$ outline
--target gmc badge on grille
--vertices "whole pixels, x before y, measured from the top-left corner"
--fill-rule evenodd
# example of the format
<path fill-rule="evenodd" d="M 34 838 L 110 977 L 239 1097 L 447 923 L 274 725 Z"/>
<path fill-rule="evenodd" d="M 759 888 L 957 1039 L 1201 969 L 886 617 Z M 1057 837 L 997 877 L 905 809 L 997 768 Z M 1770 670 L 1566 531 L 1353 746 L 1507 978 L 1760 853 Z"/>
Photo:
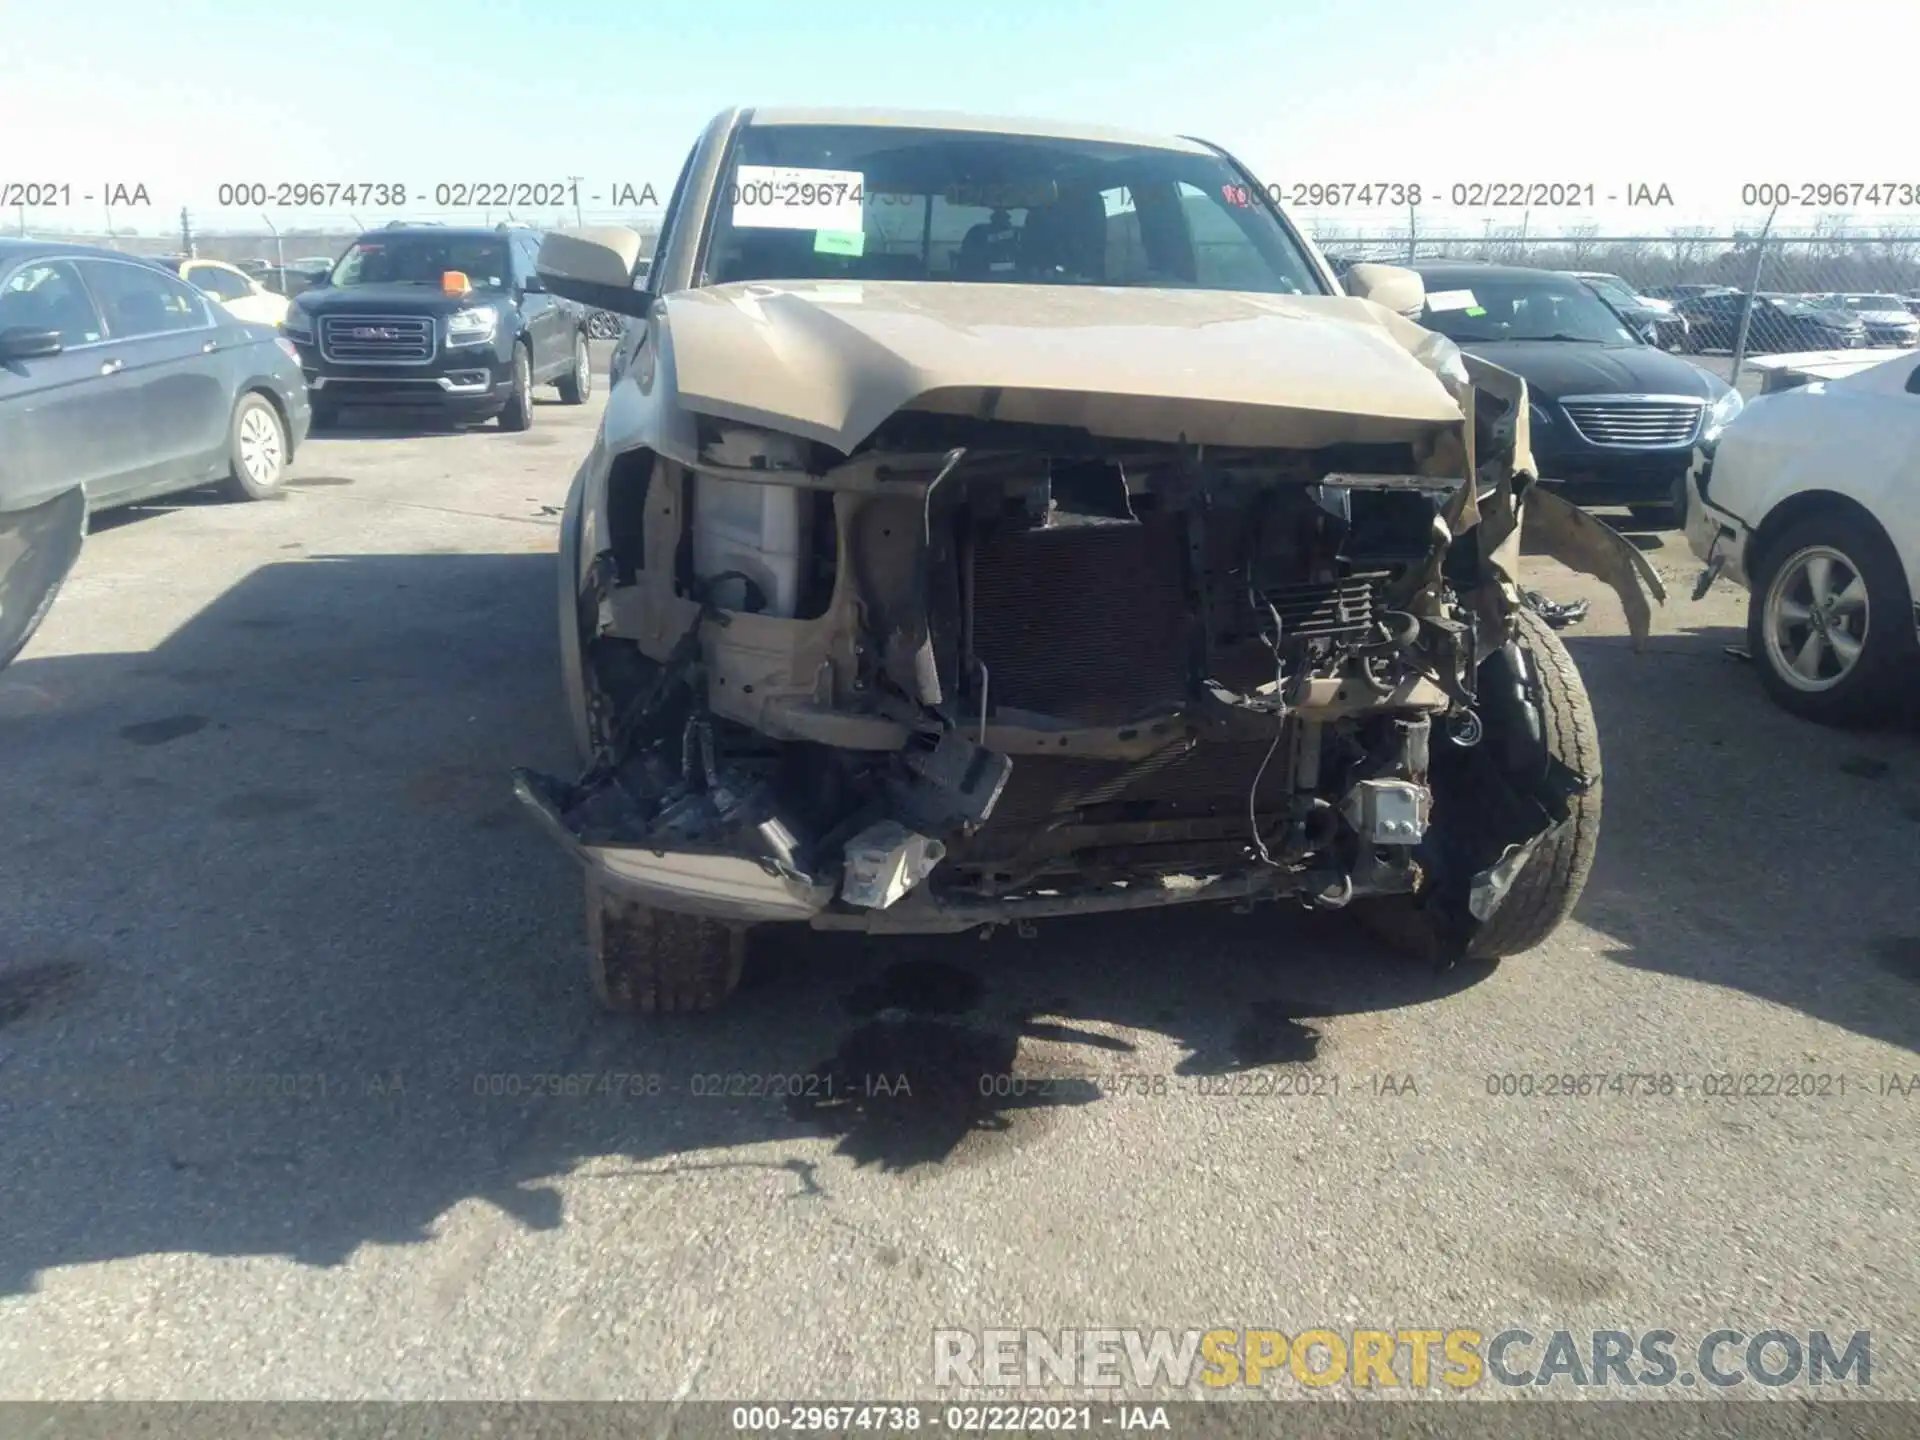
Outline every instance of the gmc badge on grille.
<path fill-rule="evenodd" d="M 400 338 L 399 332 L 390 328 L 368 327 L 356 327 L 351 332 L 351 338 L 362 339 L 394 340 Z"/>

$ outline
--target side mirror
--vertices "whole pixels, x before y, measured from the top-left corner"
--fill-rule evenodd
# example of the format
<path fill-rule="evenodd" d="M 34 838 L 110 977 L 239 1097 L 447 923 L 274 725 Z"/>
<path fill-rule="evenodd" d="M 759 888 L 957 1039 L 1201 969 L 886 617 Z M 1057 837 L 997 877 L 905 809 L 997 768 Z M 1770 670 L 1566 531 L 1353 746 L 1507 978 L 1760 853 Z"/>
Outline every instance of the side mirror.
<path fill-rule="evenodd" d="M 547 284 L 536 274 L 525 278 L 521 287 L 524 294 L 542 294 L 549 293 Z"/>
<path fill-rule="evenodd" d="M 641 258 L 642 236 L 627 227 L 611 226 L 549 233 L 542 242 L 537 261 L 537 273 L 548 291 L 594 308 L 641 318 L 651 312 L 652 294 L 632 288 L 636 264 Z"/>
<path fill-rule="evenodd" d="M 1424 281 L 1417 272 L 1401 267 L 1372 263 L 1356 263 L 1348 271 L 1343 281 L 1348 295 L 1371 300 L 1410 319 L 1417 319 L 1425 307 Z"/>
<path fill-rule="evenodd" d="M 1650 322 L 1640 327 L 1640 334 L 1643 340 L 1650 345 L 1658 346 L 1660 342 L 1659 329 L 1656 323 Z"/>
<path fill-rule="evenodd" d="M 0 363 L 57 355 L 64 349 L 60 331 L 16 326 L 0 331 Z"/>

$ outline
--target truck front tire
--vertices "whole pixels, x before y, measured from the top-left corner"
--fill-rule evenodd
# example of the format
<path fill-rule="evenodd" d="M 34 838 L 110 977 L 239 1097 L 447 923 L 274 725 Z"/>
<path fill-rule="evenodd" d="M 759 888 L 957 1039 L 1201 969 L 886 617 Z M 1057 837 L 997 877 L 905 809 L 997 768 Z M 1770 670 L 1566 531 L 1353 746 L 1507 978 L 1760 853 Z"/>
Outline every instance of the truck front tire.
<path fill-rule="evenodd" d="M 1591 782 L 1567 800 L 1568 817 L 1541 839 L 1498 909 L 1473 934 L 1466 951 L 1473 958 L 1489 960 L 1518 954 L 1540 945 L 1571 915 L 1585 887 L 1597 848 L 1602 806 L 1601 759 L 1597 727 L 1584 680 L 1559 637 L 1543 619 L 1524 609 L 1518 612 L 1520 646 L 1532 657 L 1539 676 L 1540 715 L 1547 755 Z M 1494 864 L 1501 856 L 1486 844 L 1467 861 L 1478 870 Z"/>
<path fill-rule="evenodd" d="M 618 898 L 589 875 L 586 886 L 590 976 L 597 1001 L 606 1010 L 618 1013 L 682 1013 L 714 1009 L 729 998 L 739 983 L 745 957 L 746 929 L 704 917 L 662 910 Z"/>
<path fill-rule="evenodd" d="M 1525 713 L 1538 715 L 1538 738 L 1515 740 L 1493 700 L 1495 656 L 1481 670 L 1483 737 L 1473 749 L 1440 751 L 1447 741 L 1437 741 L 1433 775 L 1434 811 L 1427 847 L 1432 879 L 1419 897 L 1373 900 L 1355 908 L 1362 923 L 1394 947 L 1445 965 L 1470 960 L 1488 964 L 1538 947 L 1571 916 L 1584 889 L 1597 848 L 1602 808 L 1601 760 L 1597 728 L 1584 680 L 1559 638 L 1545 620 L 1524 607 L 1516 613 L 1517 647 L 1530 660 L 1537 684 Z M 1514 843 L 1523 843 L 1530 831 L 1539 836 L 1499 904 L 1481 921 L 1469 908 L 1473 878 L 1497 865 Z M 1551 789 L 1555 776 L 1568 781 L 1563 816 L 1541 833 L 1542 789 Z"/>

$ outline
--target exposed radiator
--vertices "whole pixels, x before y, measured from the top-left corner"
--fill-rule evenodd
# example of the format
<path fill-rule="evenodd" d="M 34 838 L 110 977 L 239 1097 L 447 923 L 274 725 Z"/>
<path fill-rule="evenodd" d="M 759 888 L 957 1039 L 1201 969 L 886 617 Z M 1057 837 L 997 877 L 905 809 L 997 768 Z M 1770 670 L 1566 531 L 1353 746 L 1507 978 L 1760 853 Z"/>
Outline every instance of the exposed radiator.
<path fill-rule="evenodd" d="M 1142 524 L 1076 525 L 1028 530 L 997 526 L 980 536 L 973 558 L 974 652 L 989 669 L 990 705 L 1033 711 L 1091 725 L 1117 724 L 1180 705 L 1186 696 L 1190 631 L 1183 576 L 1186 525 L 1180 516 L 1150 516 Z"/>

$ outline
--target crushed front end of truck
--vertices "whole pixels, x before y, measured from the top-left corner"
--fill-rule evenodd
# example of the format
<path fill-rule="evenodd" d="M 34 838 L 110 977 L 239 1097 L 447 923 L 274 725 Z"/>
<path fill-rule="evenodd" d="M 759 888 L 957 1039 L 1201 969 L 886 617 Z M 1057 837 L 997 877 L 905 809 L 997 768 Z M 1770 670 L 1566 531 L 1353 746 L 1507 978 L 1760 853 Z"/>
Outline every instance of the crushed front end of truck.
<path fill-rule="evenodd" d="M 1116 425 L 1113 397 L 947 389 L 891 411 L 846 451 L 771 426 L 691 414 L 678 460 L 644 447 L 589 459 L 603 502 L 583 524 L 579 702 L 593 759 L 573 781 L 520 771 L 518 793 L 608 895 L 732 927 L 779 921 L 870 932 L 953 932 L 1093 912 L 1219 900 L 1248 904 L 1287 897 L 1321 908 L 1392 896 L 1459 954 L 1498 908 L 1542 837 L 1571 822 L 1572 800 L 1598 781 L 1547 752 L 1515 585 L 1522 513 L 1537 544 L 1618 588 L 1639 636 L 1658 582 L 1624 540 L 1532 485 L 1524 383 L 1381 311 L 1377 321 L 1438 383 L 1447 414 L 1297 413 L 1270 425 L 1202 406 Z M 1492 807 L 1479 792 L 1473 752 L 1498 748 L 1503 795 Z M 1474 844 L 1448 843 L 1449 807 L 1476 810 Z"/>

